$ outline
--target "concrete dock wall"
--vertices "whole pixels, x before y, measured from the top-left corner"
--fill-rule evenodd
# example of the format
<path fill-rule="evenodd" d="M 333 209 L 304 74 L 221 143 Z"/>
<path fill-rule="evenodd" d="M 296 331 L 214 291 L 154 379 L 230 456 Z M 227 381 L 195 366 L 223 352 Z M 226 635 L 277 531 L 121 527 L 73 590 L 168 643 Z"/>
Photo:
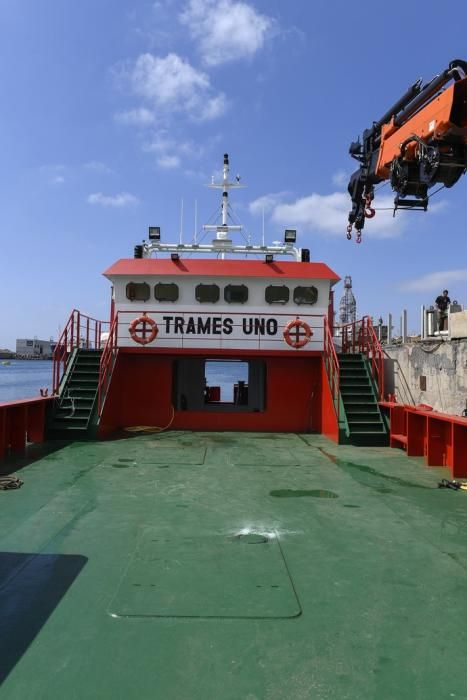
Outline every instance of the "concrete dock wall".
<path fill-rule="evenodd" d="M 384 348 L 388 357 L 385 368 L 386 392 L 395 394 L 399 402 L 416 404 L 421 403 L 429 404 L 436 410 L 457 415 L 461 415 L 466 406 L 467 396 L 467 339 L 442 342 L 433 341 L 396 345 L 388 345 Z"/>

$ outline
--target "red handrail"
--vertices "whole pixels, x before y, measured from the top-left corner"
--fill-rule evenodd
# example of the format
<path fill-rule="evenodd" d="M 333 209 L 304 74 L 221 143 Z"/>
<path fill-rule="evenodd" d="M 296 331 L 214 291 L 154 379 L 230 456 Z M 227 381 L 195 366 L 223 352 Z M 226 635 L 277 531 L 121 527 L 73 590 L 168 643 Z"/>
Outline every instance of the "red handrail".
<path fill-rule="evenodd" d="M 324 315 L 324 360 L 327 374 L 335 408 L 337 418 L 339 419 L 339 413 L 340 399 L 339 395 L 340 387 L 340 367 L 338 358 L 333 340 L 331 329 L 328 319 Z"/>
<path fill-rule="evenodd" d="M 118 336 L 118 312 L 114 317 L 110 329 L 108 338 L 103 351 L 100 364 L 100 368 L 98 392 L 98 415 L 101 416 L 102 411 L 105 399 L 108 389 L 118 350 L 117 346 Z"/>
<path fill-rule="evenodd" d="M 384 368 L 383 349 L 375 331 L 371 318 L 365 315 L 363 318 L 350 324 L 345 325 L 341 327 L 342 337 L 342 351 L 345 353 L 354 353 L 358 352 L 364 354 L 370 362 L 372 375 L 378 387 L 379 400 L 384 400 Z"/>
<path fill-rule="evenodd" d="M 75 308 L 71 313 L 63 331 L 54 349 L 53 356 L 53 393 L 56 394 L 69 359 L 74 349 L 78 347 L 85 349 L 96 349 L 100 348 L 101 342 L 101 335 L 103 328 L 109 323 L 106 321 L 102 321 L 83 314 Z"/>

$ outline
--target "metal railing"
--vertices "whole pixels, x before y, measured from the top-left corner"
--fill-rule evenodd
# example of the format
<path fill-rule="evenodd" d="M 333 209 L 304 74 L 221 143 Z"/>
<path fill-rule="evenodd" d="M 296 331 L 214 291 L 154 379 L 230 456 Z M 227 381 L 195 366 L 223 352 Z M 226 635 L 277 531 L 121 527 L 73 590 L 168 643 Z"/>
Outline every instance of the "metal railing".
<path fill-rule="evenodd" d="M 337 418 L 339 419 L 340 397 L 340 366 L 334 343 L 332 334 L 328 319 L 324 316 L 324 361 L 332 396 Z"/>
<path fill-rule="evenodd" d="M 384 367 L 383 350 L 371 320 L 370 316 L 364 316 L 363 318 L 355 322 L 341 327 L 342 339 L 342 353 L 361 353 L 365 355 L 370 363 L 373 378 L 378 388 L 379 399 L 384 401 Z"/>
<path fill-rule="evenodd" d="M 101 335 L 103 331 L 109 324 L 109 322 L 98 320 L 81 313 L 78 309 L 73 309 L 63 331 L 55 347 L 53 354 L 53 393 L 57 394 L 61 380 L 66 370 L 68 361 L 71 355 L 76 348 L 90 349 L 99 349 L 101 345 Z"/>
<path fill-rule="evenodd" d="M 100 366 L 98 393 L 98 415 L 101 416 L 104 403 L 108 390 L 118 351 L 118 313 L 115 315 L 110 328 L 109 335 L 102 354 Z"/>

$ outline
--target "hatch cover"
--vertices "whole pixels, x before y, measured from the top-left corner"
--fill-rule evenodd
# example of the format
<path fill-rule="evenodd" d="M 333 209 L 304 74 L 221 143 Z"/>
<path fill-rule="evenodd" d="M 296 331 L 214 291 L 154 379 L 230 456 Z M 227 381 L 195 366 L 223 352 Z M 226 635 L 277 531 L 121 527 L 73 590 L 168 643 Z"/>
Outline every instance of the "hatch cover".
<path fill-rule="evenodd" d="M 160 530 L 146 530 L 109 607 L 109 614 L 118 617 L 184 617 L 207 618 L 293 618 L 302 613 L 278 539 L 261 536 L 240 537 L 220 535 L 194 537 L 187 533 L 173 533 L 161 535 Z"/>

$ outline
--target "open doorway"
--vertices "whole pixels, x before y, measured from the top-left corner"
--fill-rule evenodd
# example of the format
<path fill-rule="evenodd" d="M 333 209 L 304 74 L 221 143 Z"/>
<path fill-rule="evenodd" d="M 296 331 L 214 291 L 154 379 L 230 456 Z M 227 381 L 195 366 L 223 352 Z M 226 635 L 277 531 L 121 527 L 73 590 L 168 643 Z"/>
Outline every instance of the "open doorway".
<path fill-rule="evenodd" d="M 248 362 L 239 360 L 209 360 L 205 362 L 205 403 L 218 403 L 240 405 L 248 405 L 248 381 L 249 367 Z"/>
<path fill-rule="evenodd" d="M 179 410 L 206 411 L 261 411 L 265 410 L 266 392 L 266 361 L 257 359 L 206 359 L 187 357 L 178 359 L 174 363 L 174 383 L 173 390 L 175 407 Z"/>

